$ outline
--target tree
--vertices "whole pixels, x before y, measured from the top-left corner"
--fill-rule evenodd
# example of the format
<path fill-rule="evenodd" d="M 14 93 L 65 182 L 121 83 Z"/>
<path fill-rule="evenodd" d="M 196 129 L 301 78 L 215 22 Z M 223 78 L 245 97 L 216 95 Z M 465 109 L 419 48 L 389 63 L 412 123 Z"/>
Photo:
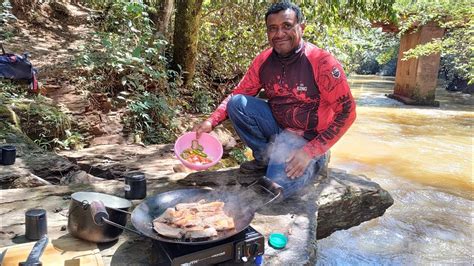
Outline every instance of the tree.
<path fill-rule="evenodd" d="M 177 11 L 175 19 L 175 23 L 173 39 L 174 48 L 173 49 L 173 63 L 174 69 L 183 71 L 183 83 L 186 88 L 191 84 L 194 75 L 195 69 L 197 52 L 198 36 L 200 26 L 201 10 L 203 0 L 177 0 Z"/>
<path fill-rule="evenodd" d="M 167 32 L 168 33 L 171 17 L 174 10 L 174 0 L 149 0 L 144 2 L 151 7 L 149 13 L 151 19 L 155 25 L 157 31 L 166 36 Z"/>

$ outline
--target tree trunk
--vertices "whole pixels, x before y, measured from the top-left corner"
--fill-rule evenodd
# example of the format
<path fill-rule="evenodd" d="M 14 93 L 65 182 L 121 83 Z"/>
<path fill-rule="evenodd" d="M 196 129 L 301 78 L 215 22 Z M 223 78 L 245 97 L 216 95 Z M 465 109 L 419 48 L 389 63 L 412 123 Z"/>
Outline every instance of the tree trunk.
<path fill-rule="evenodd" d="M 174 8 L 174 0 L 162 0 L 157 3 L 155 7 L 157 11 L 152 13 L 150 13 L 150 17 L 153 22 L 154 22 L 156 30 L 162 34 L 162 35 L 166 36 L 167 33 L 169 28 L 170 21 Z"/>
<path fill-rule="evenodd" d="M 201 14 L 201 9 L 203 0 L 177 0 L 177 11 L 175 19 L 174 35 L 173 40 L 174 45 L 173 58 L 173 65 L 175 70 L 179 70 L 178 64 L 180 66 L 183 73 L 183 78 L 184 86 L 187 87 L 191 82 L 194 75 L 195 69 L 197 50 L 198 36 Z"/>
<path fill-rule="evenodd" d="M 12 13 L 19 19 L 27 19 L 32 11 L 37 8 L 37 0 L 10 0 L 10 1 L 12 8 Z"/>

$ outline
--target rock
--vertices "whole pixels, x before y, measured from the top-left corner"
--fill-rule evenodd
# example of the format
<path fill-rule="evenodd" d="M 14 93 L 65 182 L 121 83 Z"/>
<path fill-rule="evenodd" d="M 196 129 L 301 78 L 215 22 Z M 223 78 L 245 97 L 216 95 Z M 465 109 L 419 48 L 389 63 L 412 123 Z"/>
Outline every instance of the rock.
<path fill-rule="evenodd" d="M 91 127 L 90 128 L 90 133 L 95 136 L 99 136 L 105 133 L 105 130 L 102 129 L 102 125 L 100 124 L 96 124 Z"/>
<path fill-rule="evenodd" d="M 85 172 L 85 171 L 80 170 L 78 171 L 72 171 L 67 174 L 60 180 L 60 184 L 62 185 L 77 184 L 88 184 L 101 181 L 105 180 L 91 175 Z"/>
<path fill-rule="evenodd" d="M 214 136 L 220 141 L 223 146 L 224 150 L 230 150 L 235 147 L 237 143 L 235 138 L 233 137 L 236 136 L 236 135 L 231 127 L 231 126 L 220 125 L 215 128 L 210 134 Z"/>
<path fill-rule="evenodd" d="M 15 113 L 7 106 L 9 105 L 3 104 L 1 101 L 0 103 L 2 103 L 0 106 L 0 121 L 3 121 L 11 123 L 15 123 Z"/>
<path fill-rule="evenodd" d="M 29 174 L 15 179 L 10 186 L 10 188 L 25 188 L 43 186 L 48 185 L 52 185 L 51 183 L 35 175 L 31 174 Z"/>
<path fill-rule="evenodd" d="M 96 137 L 90 141 L 90 145 L 95 146 L 99 145 L 118 144 L 125 144 L 126 142 L 125 138 L 122 136 L 118 134 L 113 134 L 115 135 L 107 135 Z"/>
<path fill-rule="evenodd" d="M 177 164 L 173 166 L 173 171 L 176 173 L 189 173 L 194 171 L 190 169 L 181 164 Z"/>
<path fill-rule="evenodd" d="M 34 154 L 27 154 L 23 159 L 25 165 L 24 167 L 32 172 L 37 175 L 47 180 L 61 180 L 62 177 L 71 171 L 76 171 L 80 168 L 66 159 L 51 152 L 42 151 Z"/>
<path fill-rule="evenodd" d="M 65 234 L 64 227 L 67 223 L 67 213 L 71 194 L 76 191 L 95 191 L 123 197 L 124 185 L 122 180 L 107 180 L 96 182 L 98 177 L 117 179 L 132 171 L 143 171 L 147 178 L 147 197 L 175 189 L 198 186 L 210 186 L 217 190 L 225 190 L 229 192 L 238 192 L 246 202 L 241 206 L 258 208 L 251 225 L 268 239 L 269 233 L 282 232 L 288 236 L 288 246 L 282 250 L 276 250 L 266 245 L 265 250 L 265 262 L 269 265 L 314 264 L 316 259 L 316 240 L 329 236 L 333 231 L 346 229 L 382 215 L 393 202 L 388 192 L 366 177 L 353 175 L 333 168 L 328 178 L 318 178 L 314 185 L 298 195 L 277 203 L 265 204 L 271 195 L 255 186 L 249 188 L 245 187 L 260 176 L 256 175 L 242 175 L 237 168 L 187 173 L 177 171 L 179 162 L 173 155 L 173 144 L 142 147 L 138 145 L 101 145 L 77 151 L 62 151 L 61 156 L 40 152 L 30 154 L 20 151 L 21 155 L 14 167 L 19 171 L 10 172 L 10 176 L 17 172 L 22 176 L 32 173 L 25 161 L 35 161 L 29 157 L 37 157 L 36 162 L 31 163 L 32 169 L 42 174 L 50 174 L 58 179 L 58 172 L 62 174 L 60 178 L 62 184 L 70 183 L 68 186 L 44 186 L 33 188 L 11 189 L 2 190 L 0 201 L 2 208 L 0 220 L 4 221 L 0 230 L 0 245 L 8 245 L 24 242 L 24 212 L 29 208 L 38 207 L 45 208 L 48 213 L 48 234 L 53 239 Z M 141 262 L 145 264 L 151 260 L 151 240 L 124 231 L 117 242 L 100 246 L 105 264 Z M 142 201 L 132 201 L 133 208 Z M 47 160 L 41 156 L 51 156 L 55 159 Z M 136 251 L 137 249 L 150 251 L 145 253 Z M 0 169 L 0 177 L 3 173 L 5 167 Z"/>
<path fill-rule="evenodd" d="M 13 126 L 12 124 L 6 123 L 0 119 L 0 142 L 2 145 L 14 145 L 17 149 L 17 157 L 21 157 L 24 154 L 23 151 L 39 151 L 40 149 L 33 141 L 20 131 L 19 131 L 17 127 Z"/>
<path fill-rule="evenodd" d="M 266 245 L 265 250 L 265 260 L 268 265 L 290 265 L 297 261 L 299 265 L 314 265 L 316 257 L 316 239 L 332 231 L 339 229 L 342 222 L 348 225 L 356 223 L 359 218 L 369 219 L 367 209 L 364 215 L 356 215 L 355 222 L 351 220 L 359 203 L 364 201 L 363 195 L 372 190 L 372 196 L 383 191 L 374 183 L 364 178 L 333 171 L 333 175 L 316 185 L 305 194 L 297 197 L 293 197 L 277 204 L 271 204 L 263 207 L 256 213 L 251 225 L 268 239 L 269 234 L 275 232 L 284 233 L 288 238 L 288 243 L 286 248 L 282 250 L 276 250 Z M 87 185 L 55 186 L 4 190 L 0 202 L 4 211 L 0 216 L 1 221 L 5 221 L 0 232 L 0 245 L 10 245 L 12 241 L 22 242 L 24 231 L 24 211 L 29 208 L 36 207 L 41 207 L 46 209 L 48 213 L 48 233 L 52 239 L 65 235 L 63 229 L 67 222 L 67 212 L 70 198 L 65 197 L 76 191 L 95 191 L 123 197 L 123 183 L 115 180 L 110 180 Z M 120 257 L 123 263 L 138 261 L 145 262 L 151 260 L 149 251 L 146 256 L 139 252 L 127 251 L 139 242 L 141 247 L 149 249 L 151 245 L 150 239 L 140 237 L 128 232 L 123 232 L 118 242 L 105 245 L 100 249 L 106 263 L 116 261 Z M 216 188 L 247 192 L 245 199 L 250 201 L 253 206 L 259 206 L 265 202 L 258 193 L 236 185 Z M 153 179 L 149 182 L 148 196 L 182 187 L 165 183 L 158 183 L 159 179 Z M 141 202 L 134 201 L 134 207 Z M 344 218 L 339 218 L 335 214 L 340 214 Z M 216 179 L 223 177 L 215 174 Z M 120 249 L 120 256 L 115 256 Z M 363 206 L 369 210 L 371 206 Z M 350 214 L 345 216 L 344 210 Z M 336 204 L 330 204 L 333 199 Z M 340 208 L 334 212 L 333 208 Z M 353 193 L 351 198 L 348 193 Z M 64 211 L 55 212 L 60 209 Z"/>
<path fill-rule="evenodd" d="M 174 156 L 172 151 L 173 145 L 169 144 L 165 145 L 150 145 L 146 147 L 139 145 L 130 144 L 132 145 L 104 145 L 96 146 L 77 151 L 62 151 L 60 154 L 76 164 L 84 171 L 94 176 L 106 179 L 116 179 L 121 178 L 130 171 L 143 171 L 147 176 L 147 178 L 161 177 L 169 175 L 174 173 L 172 167 L 180 162 Z"/>
<path fill-rule="evenodd" d="M 248 185 L 261 175 L 255 174 L 244 174 L 240 173 L 238 168 L 232 168 L 230 169 L 224 169 L 216 171 L 204 171 L 194 172 L 188 175 L 184 178 L 178 181 L 178 183 L 187 186 L 209 186 L 213 187 L 218 186 L 226 186 L 239 184 L 244 185 Z"/>
<path fill-rule="evenodd" d="M 71 15 L 71 11 L 69 10 L 67 5 L 63 3 L 55 1 L 53 1 L 49 3 L 49 5 L 53 13 L 53 17 L 60 19 L 64 19 L 62 20 L 69 18 Z"/>
<path fill-rule="evenodd" d="M 38 181 L 40 178 L 50 184 L 58 184 L 61 179 L 71 171 L 78 171 L 79 167 L 66 159 L 53 153 L 35 149 L 31 150 L 27 146 L 16 143 L 8 143 L 8 145 L 14 145 L 17 149 L 17 157 L 14 165 L 0 167 L 0 182 L 4 188 L 9 186 L 17 179 L 21 178 L 21 180 L 17 181 L 13 187 L 17 188 L 22 185 L 29 187 L 38 185 L 44 181 Z M 28 180 L 33 181 L 35 178 L 34 184 L 28 185 Z"/>
<path fill-rule="evenodd" d="M 327 237 L 336 230 L 347 229 L 361 223 L 383 215 L 386 209 L 390 207 L 393 203 L 393 199 L 387 191 L 383 189 L 376 183 L 364 176 L 357 176 L 335 169 L 331 169 L 331 173 L 329 178 L 323 180 L 318 186 L 318 197 L 317 204 L 319 208 L 318 213 L 318 223 L 317 238 L 319 239 Z"/>

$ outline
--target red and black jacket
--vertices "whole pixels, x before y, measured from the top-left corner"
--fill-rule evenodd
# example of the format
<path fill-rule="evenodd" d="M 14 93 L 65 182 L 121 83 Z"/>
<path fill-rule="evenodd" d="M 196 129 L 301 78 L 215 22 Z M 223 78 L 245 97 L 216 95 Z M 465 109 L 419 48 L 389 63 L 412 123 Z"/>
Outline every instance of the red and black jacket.
<path fill-rule="evenodd" d="M 302 42 L 292 55 L 284 58 L 280 57 L 270 48 L 262 52 L 255 58 L 244 77 L 230 95 L 225 99 L 208 119 L 215 126 L 227 118 L 227 103 L 232 95 L 239 94 L 254 96 L 263 88 L 269 100 L 268 102 L 275 118 L 280 127 L 294 132 L 304 137 L 309 141 L 303 149 L 312 157 L 322 155 L 339 140 L 356 118 L 355 102 L 350 91 L 345 74 L 339 62 L 328 52 L 310 43 Z"/>

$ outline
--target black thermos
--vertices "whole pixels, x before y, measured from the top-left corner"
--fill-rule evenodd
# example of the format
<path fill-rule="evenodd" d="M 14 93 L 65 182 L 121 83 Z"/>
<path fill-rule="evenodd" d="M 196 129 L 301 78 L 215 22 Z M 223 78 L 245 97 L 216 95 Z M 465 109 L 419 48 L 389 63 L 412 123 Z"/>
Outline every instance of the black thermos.
<path fill-rule="evenodd" d="M 144 199 L 146 196 L 146 181 L 145 174 L 143 173 L 134 173 L 127 175 L 125 178 L 125 188 L 124 186 L 125 194 L 125 198 L 128 199 Z"/>
<path fill-rule="evenodd" d="M 7 145 L 9 146 L 4 146 L 1 148 L 2 158 L 1 163 L 4 165 L 13 165 L 15 162 L 16 154 L 16 150 L 15 146 Z"/>
<path fill-rule="evenodd" d="M 47 223 L 46 210 L 42 209 L 28 209 L 25 214 L 25 237 L 30 240 L 38 240 L 42 238 L 42 236 L 47 234 Z"/>

